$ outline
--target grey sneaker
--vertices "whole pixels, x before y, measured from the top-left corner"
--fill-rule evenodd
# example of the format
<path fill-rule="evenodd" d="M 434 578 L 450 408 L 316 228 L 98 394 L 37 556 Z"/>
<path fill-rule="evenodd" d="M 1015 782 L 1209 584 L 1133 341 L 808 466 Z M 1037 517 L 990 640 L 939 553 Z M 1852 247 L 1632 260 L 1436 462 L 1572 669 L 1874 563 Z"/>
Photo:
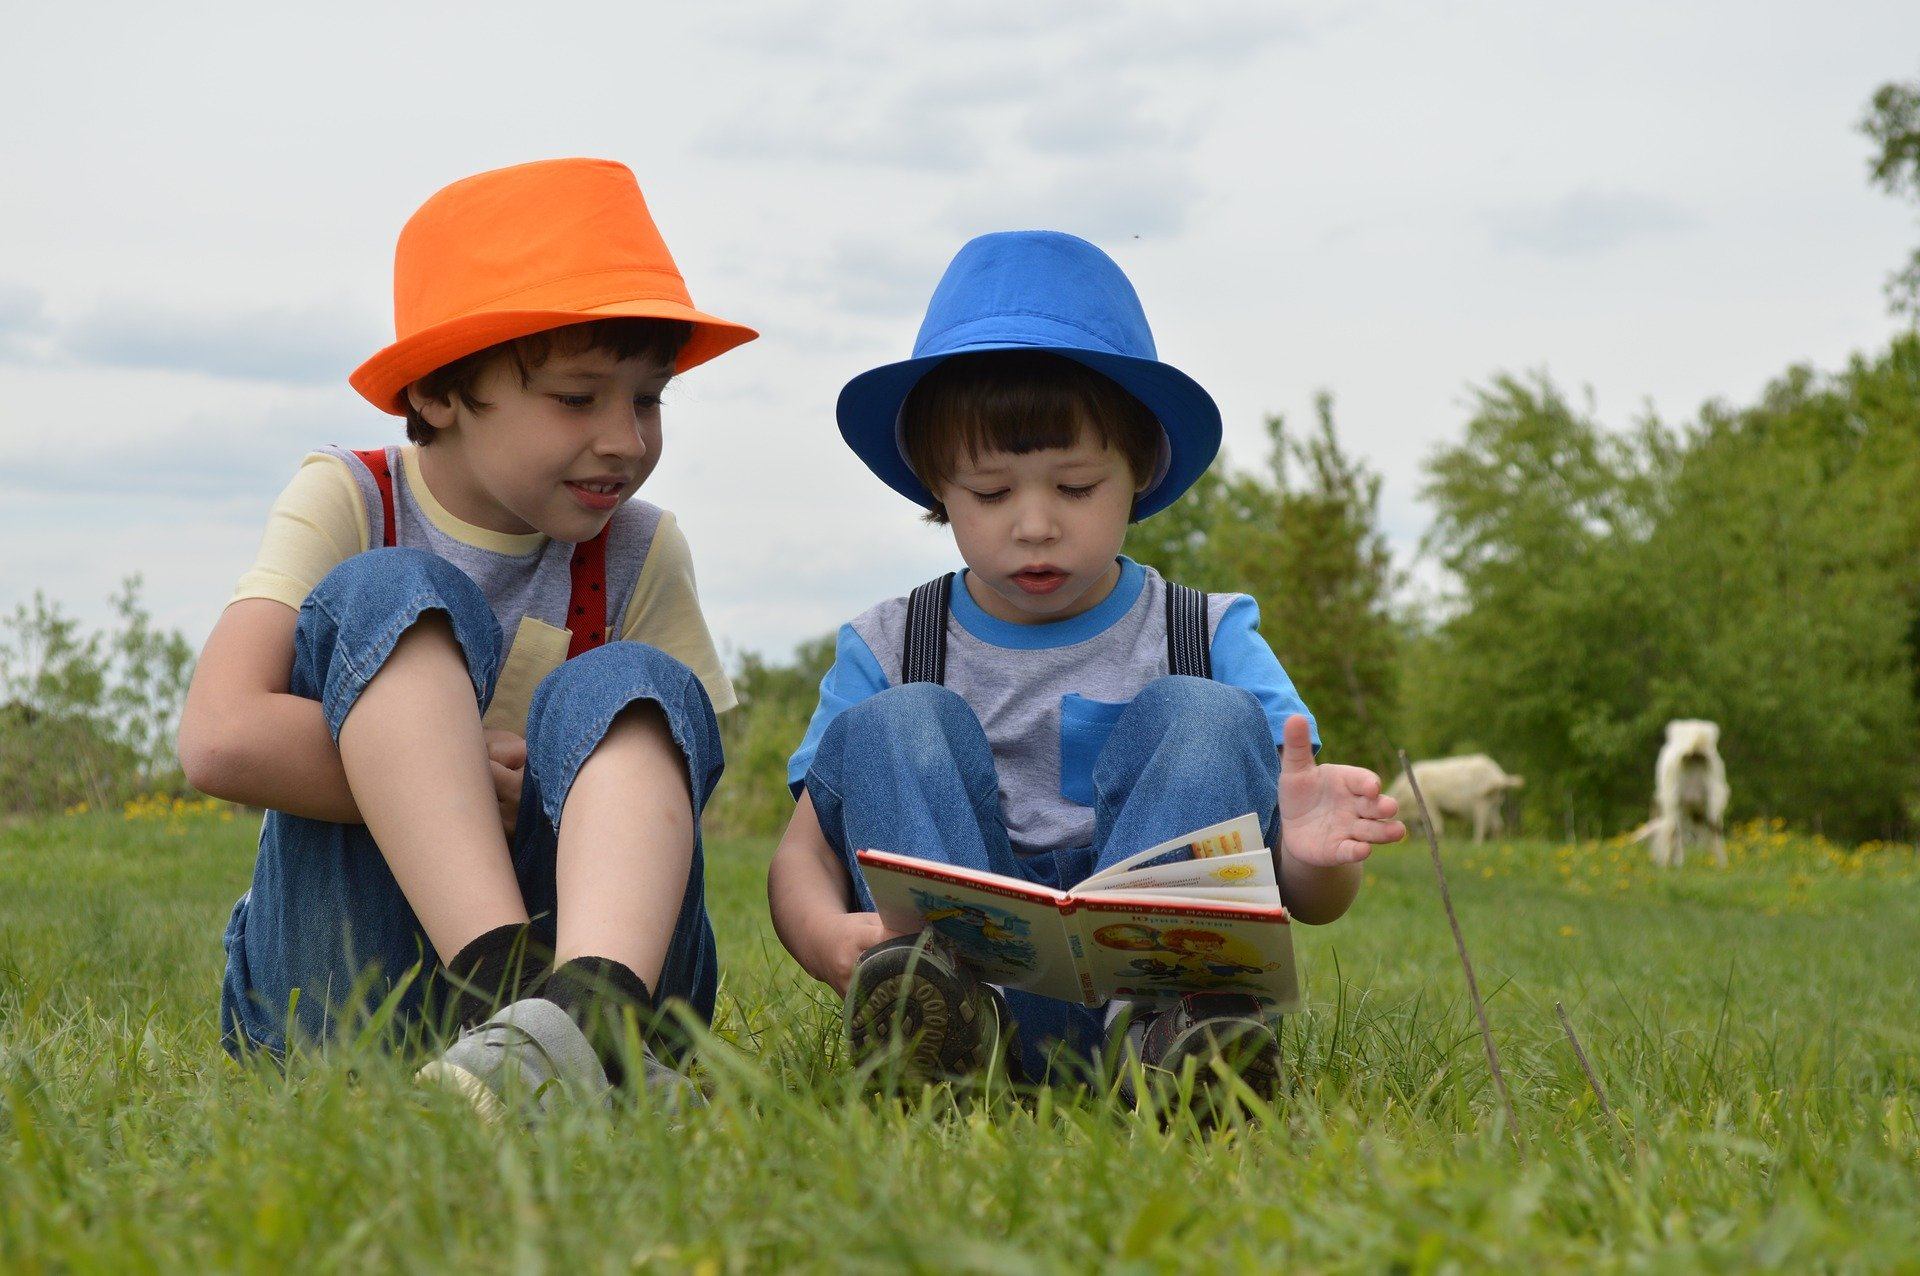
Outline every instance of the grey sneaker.
<path fill-rule="evenodd" d="M 509 1004 L 479 1026 L 463 1032 L 443 1054 L 417 1071 L 416 1080 L 455 1091 L 467 1098 L 486 1121 L 497 1122 L 514 1112 L 532 1121 L 570 1101 L 586 1099 L 602 1103 L 609 1089 L 606 1073 L 583 1033 L 561 1007 L 543 998 L 529 998 Z"/>
<path fill-rule="evenodd" d="M 1195 1060 L 1194 1104 L 1213 1112 L 1224 1094 L 1211 1060 L 1217 1056 L 1262 1099 L 1273 1099 L 1280 1090 L 1282 1063 L 1280 1043 L 1258 999 L 1238 993 L 1187 993 L 1172 1007 L 1133 1018 L 1122 1037 L 1120 1095 L 1130 1106 L 1140 1106 L 1133 1063 L 1137 1060 L 1148 1087 L 1162 1100 L 1176 1095 L 1178 1079 L 1188 1058 Z"/>
<path fill-rule="evenodd" d="M 977 980 L 953 952 L 949 943 L 931 930 L 882 942 L 864 952 L 855 965 L 845 1006 L 845 1021 L 852 1057 L 861 1064 L 898 1049 L 905 1079 L 916 1083 L 985 1073 L 999 1055 L 1016 1081 L 1020 1074 L 1020 1052 L 1011 1012 L 998 990 Z"/>

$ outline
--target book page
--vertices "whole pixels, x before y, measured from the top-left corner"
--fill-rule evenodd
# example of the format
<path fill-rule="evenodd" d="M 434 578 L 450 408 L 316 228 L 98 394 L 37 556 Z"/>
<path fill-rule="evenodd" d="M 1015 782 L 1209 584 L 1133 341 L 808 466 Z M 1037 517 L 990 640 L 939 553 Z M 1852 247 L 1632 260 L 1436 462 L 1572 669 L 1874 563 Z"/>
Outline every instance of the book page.
<path fill-rule="evenodd" d="M 1150 866 L 1163 859 L 1172 864 L 1245 853 L 1263 846 L 1259 818 L 1249 813 L 1183 835 L 1131 855 L 1081 882 L 1074 889 L 1078 892 L 1093 888 L 1093 884 L 1127 872 Z"/>
<path fill-rule="evenodd" d="M 1301 1005 L 1294 965 L 1291 931 L 1283 909 L 1225 907 L 1201 902 L 1100 894 L 1081 900 L 1074 915 L 1080 928 L 1086 965 L 1097 995 L 1163 1002 L 1185 992 L 1235 992 L 1253 995 L 1280 1013 L 1296 1012 Z"/>
<path fill-rule="evenodd" d="M 974 973 L 984 980 L 1078 1003 L 1086 1001 L 1087 988 L 1075 965 L 1070 924 L 1062 914 L 1067 896 L 1062 892 L 1001 876 L 883 852 L 862 850 L 857 854 L 879 915 L 891 930 L 911 933 L 930 928 L 952 942 Z"/>
<path fill-rule="evenodd" d="M 1255 896 L 1272 903 L 1279 902 L 1272 854 L 1263 846 L 1250 850 L 1211 858 L 1183 860 L 1124 871 L 1101 873 L 1083 883 L 1070 893 L 1077 899 L 1096 892 L 1121 891 L 1135 893 L 1173 890 L 1239 902 Z"/>

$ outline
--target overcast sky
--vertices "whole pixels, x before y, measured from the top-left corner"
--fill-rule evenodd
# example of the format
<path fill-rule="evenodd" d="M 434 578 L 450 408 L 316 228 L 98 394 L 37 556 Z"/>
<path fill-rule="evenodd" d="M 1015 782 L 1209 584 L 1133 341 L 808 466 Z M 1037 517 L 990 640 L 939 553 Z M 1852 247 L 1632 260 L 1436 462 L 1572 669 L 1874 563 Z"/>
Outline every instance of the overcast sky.
<path fill-rule="evenodd" d="M 365 406 L 346 374 L 391 337 L 390 254 L 401 223 L 437 187 L 481 169 L 566 154 L 612 157 L 634 168 L 700 307 L 761 329 L 762 339 L 689 374 L 670 393 L 664 461 L 642 494 L 678 512 L 693 547 L 709 619 L 726 650 L 773 656 L 955 563 L 950 542 L 846 453 L 831 418 L 839 386 L 865 368 L 907 356 L 925 299 L 953 251 L 974 233 L 1015 228 L 1067 229 L 1101 244 L 1134 278 L 1165 358 L 1201 381 L 1222 404 L 1231 462 L 1258 462 L 1269 412 L 1306 424 L 1317 390 L 1331 391 L 1344 444 L 1385 476 L 1383 522 L 1404 565 L 1429 520 L 1417 497 L 1424 457 L 1462 432 L 1471 388 L 1499 372 L 1542 369 L 1618 427 L 1648 409 L 1682 420 L 1711 398 L 1746 404 L 1793 362 L 1831 370 L 1893 334 L 1881 283 L 1920 238 L 1915 212 L 1866 185 L 1867 141 L 1854 128 L 1875 86 L 1920 77 L 1920 3 L 1524 3 L 1035 3 L 331 3 L 306 5 L 10 5 L 0 54 L 0 615 L 42 589 L 70 614 L 104 625 L 108 594 L 137 571 L 156 620 L 200 642 L 254 552 L 268 505 L 311 446 L 397 441 L 400 423 Z"/>

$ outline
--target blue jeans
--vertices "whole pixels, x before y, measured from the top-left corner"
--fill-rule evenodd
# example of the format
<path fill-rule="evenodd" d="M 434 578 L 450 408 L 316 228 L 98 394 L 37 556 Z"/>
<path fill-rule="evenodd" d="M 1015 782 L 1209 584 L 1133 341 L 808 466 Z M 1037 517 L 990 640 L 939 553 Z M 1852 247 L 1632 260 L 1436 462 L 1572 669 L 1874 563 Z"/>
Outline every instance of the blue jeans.
<path fill-rule="evenodd" d="M 1242 689 L 1197 678 L 1169 675 L 1150 684 L 1121 714 L 1094 767 L 1094 835 L 1092 845 L 1021 855 L 1012 850 L 1002 817 L 997 769 L 983 728 L 961 696 L 936 684 L 916 683 L 888 689 L 842 712 L 825 732 L 804 783 L 823 831 L 850 871 L 859 909 L 874 908 L 854 853 L 864 847 L 884 848 L 1063 889 L 1145 848 L 1250 811 L 1259 813 L 1269 845 L 1276 833 L 1278 752 L 1256 697 Z M 1020 1028 L 1028 1076 L 1041 1076 L 1062 1046 L 1070 1059 L 1092 1060 L 1104 1034 L 1104 1012 L 1012 989 L 1006 994 Z"/>
<path fill-rule="evenodd" d="M 263 825 L 251 888 L 235 905 L 224 938 L 227 960 L 221 1000 L 222 1043 L 236 1056 L 251 1047 L 282 1055 L 291 1041 L 321 1042 L 355 1026 L 413 971 L 416 977 L 396 997 L 396 1027 L 413 1024 L 422 1012 L 425 976 L 438 966 L 436 955 L 367 828 L 268 811 Z M 703 1019 L 711 1018 L 717 983 L 717 954 L 704 900 L 698 818 L 723 768 L 717 723 L 705 691 L 691 670 L 655 648 L 617 641 L 567 661 L 541 681 L 532 702 L 526 730 L 528 754 L 511 856 L 522 895 L 537 934 L 552 944 L 556 918 L 556 826 L 577 771 L 623 709 L 642 700 L 658 705 L 687 760 L 696 831 L 691 869 L 656 994 L 686 1000 Z M 480 588 L 452 563 L 413 548 L 385 548 L 358 555 L 337 566 L 311 593 L 298 614 L 290 691 L 321 703 L 333 737 L 402 634 L 429 611 L 448 617 L 483 713 L 493 693 L 504 653 L 499 626 Z"/>

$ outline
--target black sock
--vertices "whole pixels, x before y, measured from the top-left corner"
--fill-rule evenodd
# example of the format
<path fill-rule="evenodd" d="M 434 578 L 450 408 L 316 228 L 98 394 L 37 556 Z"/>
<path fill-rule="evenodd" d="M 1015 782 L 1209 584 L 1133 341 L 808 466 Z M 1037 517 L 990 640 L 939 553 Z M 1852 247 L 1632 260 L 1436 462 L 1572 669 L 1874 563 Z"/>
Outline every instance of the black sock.
<path fill-rule="evenodd" d="M 471 1027 L 483 1022 L 500 1008 L 533 993 L 547 976 L 552 957 L 543 941 L 533 933 L 530 922 L 499 926 L 471 940 L 449 961 L 436 971 L 429 988 L 429 1013 L 457 1027 Z"/>
<path fill-rule="evenodd" d="M 623 1085 L 626 1074 L 624 1054 L 627 1017 L 631 1015 L 643 1043 L 651 1037 L 655 1025 L 656 1009 L 652 992 L 639 976 L 621 962 L 599 957 L 578 957 L 555 967 L 542 994 L 566 1011 L 588 1038 L 613 1085 Z"/>

